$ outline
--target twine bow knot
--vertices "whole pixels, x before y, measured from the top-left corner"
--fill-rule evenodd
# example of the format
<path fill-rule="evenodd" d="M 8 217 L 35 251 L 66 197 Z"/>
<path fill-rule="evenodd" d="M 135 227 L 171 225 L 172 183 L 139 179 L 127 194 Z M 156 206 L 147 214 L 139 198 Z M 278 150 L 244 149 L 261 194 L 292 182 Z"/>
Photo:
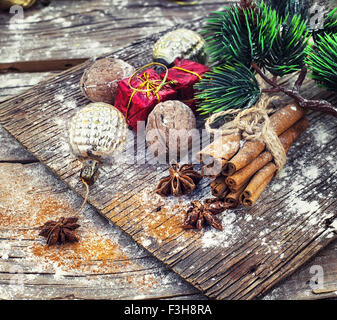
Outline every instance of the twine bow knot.
<path fill-rule="evenodd" d="M 270 121 L 269 114 L 273 112 L 274 108 L 267 108 L 272 101 L 277 99 L 277 96 L 271 97 L 262 96 L 258 102 L 251 108 L 243 110 L 237 109 L 231 109 L 214 114 L 207 120 L 205 125 L 206 129 L 209 133 L 225 135 L 240 133 L 243 139 L 247 141 L 252 140 L 260 141 L 266 144 L 266 149 L 270 151 L 273 156 L 274 161 L 277 167 L 277 175 L 280 173 L 286 162 L 286 153 L 280 140 L 270 125 Z M 229 115 L 235 115 L 235 118 L 231 121 L 224 124 L 218 129 L 211 128 L 211 124 L 219 117 L 227 116 Z"/>

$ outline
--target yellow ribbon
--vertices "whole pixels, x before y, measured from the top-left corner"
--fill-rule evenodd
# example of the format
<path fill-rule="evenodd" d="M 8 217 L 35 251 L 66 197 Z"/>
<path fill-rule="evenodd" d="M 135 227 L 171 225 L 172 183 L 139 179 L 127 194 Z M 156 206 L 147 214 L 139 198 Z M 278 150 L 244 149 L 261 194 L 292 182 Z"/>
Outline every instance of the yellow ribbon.
<path fill-rule="evenodd" d="M 199 4 L 199 1 L 186 2 L 182 1 L 174 0 L 172 1 L 180 5 L 194 5 Z"/>
<path fill-rule="evenodd" d="M 129 111 L 131 104 L 132 100 L 134 96 L 137 92 L 145 92 L 147 97 L 150 98 L 150 93 L 154 94 L 157 98 L 160 104 L 160 97 L 158 93 L 164 85 L 169 84 L 176 83 L 176 80 L 166 82 L 168 75 L 168 69 L 164 64 L 153 62 L 146 65 L 135 71 L 133 75 L 129 78 L 128 83 L 129 87 L 133 90 L 128 103 L 125 115 L 126 121 L 128 118 Z M 143 81 L 135 88 L 131 85 L 132 80 L 138 73 L 147 68 L 154 65 L 157 65 L 165 68 L 165 77 L 161 80 L 157 79 L 151 80 L 148 72 L 144 72 L 143 76 L 137 76 L 138 80 Z M 172 68 L 183 71 L 197 76 L 201 81 L 202 77 L 198 73 L 183 68 L 177 67 Z"/>
<path fill-rule="evenodd" d="M 128 103 L 126 112 L 125 116 L 126 120 L 128 119 L 128 115 L 132 99 L 137 92 L 146 92 L 147 97 L 149 98 L 150 97 L 150 93 L 154 94 L 157 98 L 158 100 L 158 104 L 160 101 L 160 97 L 158 93 L 164 85 L 168 84 L 172 84 L 172 82 L 166 82 L 168 75 L 168 68 L 164 65 L 160 63 L 153 62 L 146 65 L 135 71 L 133 75 L 129 78 L 128 84 L 129 86 L 133 91 L 131 95 Z M 141 71 L 153 65 L 157 65 L 165 68 L 166 72 L 164 78 L 161 80 L 157 79 L 153 80 L 150 80 L 150 76 L 149 76 L 148 72 L 143 72 L 145 73 L 141 76 L 137 76 L 138 80 L 144 81 L 140 84 L 139 84 L 137 88 L 134 88 L 131 83 L 133 78 Z"/>
<path fill-rule="evenodd" d="M 193 71 L 192 71 L 182 68 L 174 66 L 174 67 L 171 68 L 179 70 L 189 73 L 190 73 L 196 76 L 201 80 L 202 78 L 199 74 Z"/>

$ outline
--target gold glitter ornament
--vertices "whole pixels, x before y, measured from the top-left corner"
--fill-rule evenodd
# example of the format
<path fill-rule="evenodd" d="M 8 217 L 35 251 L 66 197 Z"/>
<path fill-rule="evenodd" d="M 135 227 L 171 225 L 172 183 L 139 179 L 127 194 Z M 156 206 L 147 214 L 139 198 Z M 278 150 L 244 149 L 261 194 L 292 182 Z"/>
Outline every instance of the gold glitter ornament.
<path fill-rule="evenodd" d="M 20 6 L 24 8 L 28 8 L 32 6 L 36 1 L 37 0 L 0 0 L 0 9 L 8 9 L 12 6 L 16 5 Z"/>
<path fill-rule="evenodd" d="M 115 151 L 120 149 L 126 140 L 128 129 L 125 119 L 121 112 L 113 106 L 106 103 L 99 102 L 89 104 L 75 114 L 71 121 L 70 128 L 70 144 L 74 153 L 83 163 L 83 167 L 81 171 L 81 180 L 89 184 L 93 184 L 97 178 L 99 165 L 101 161 Z"/>
<path fill-rule="evenodd" d="M 205 49 L 205 41 L 201 35 L 196 32 L 186 29 L 182 28 L 170 32 L 161 37 L 155 44 L 153 50 L 153 60 L 157 62 L 161 63 L 169 67 L 173 65 L 175 59 L 180 58 L 191 60 L 204 64 L 207 62 L 207 55 Z"/>

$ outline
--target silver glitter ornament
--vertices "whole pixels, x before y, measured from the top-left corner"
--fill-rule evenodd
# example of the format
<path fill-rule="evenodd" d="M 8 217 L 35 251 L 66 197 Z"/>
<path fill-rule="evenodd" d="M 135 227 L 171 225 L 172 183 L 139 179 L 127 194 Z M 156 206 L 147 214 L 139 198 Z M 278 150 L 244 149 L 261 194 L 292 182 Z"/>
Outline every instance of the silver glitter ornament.
<path fill-rule="evenodd" d="M 83 161 L 83 167 L 81 171 L 81 178 L 89 184 L 94 183 L 97 177 L 99 164 L 103 159 L 122 147 L 126 139 L 128 129 L 125 119 L 121 112 L 113 106 L 106 103 L 98 102 L 89 104 L 75 114 L 71 121 L 70 128 L 70 144 L 74 153 L 79 159 Z"/>
<path fill-rule="evenodd" d="M 173 65 L 174 61 L 178 58 L 182 58 L 195 61 L 204 64 L 207 62 L 207 55 L 205 51 L 205 41 L 202 36 L 195 32 L 191 30 L 181 28 L 168 33 L 163 36 L 155 43 L 153 51 L 153 60 L 157 62 L 161 63 L 169 67 Z"/>

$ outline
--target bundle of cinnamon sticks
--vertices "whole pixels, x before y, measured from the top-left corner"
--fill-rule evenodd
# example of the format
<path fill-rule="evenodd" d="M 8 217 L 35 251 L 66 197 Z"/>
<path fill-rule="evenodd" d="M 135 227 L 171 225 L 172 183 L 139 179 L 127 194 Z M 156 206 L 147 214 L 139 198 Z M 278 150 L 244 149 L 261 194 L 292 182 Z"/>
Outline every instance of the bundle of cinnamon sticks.
<path fill-rule="evenodd" d="M 260 141 L 243 141 L 239 133 L 220 137 L 200 152 L 200 158 L 205 164 L 202 170 L 202 175 L 214 178 L 211 185 L 213 195 L 234 207 L 242 204 L 246 207 L 250 207 L 254 205 L 258 198 L 275 175 L 277 168 L 273 160 L 272 154 L 265 148 L 265 144 Z M 279 110 L 270 116 L 270 125 L 279 138 L 282 145 L 287 153 L 291 146 L 308 127 L 308 121 L 305 115 L 305 110 L 300 107 L 296 104 L 290 104 Z"/>

